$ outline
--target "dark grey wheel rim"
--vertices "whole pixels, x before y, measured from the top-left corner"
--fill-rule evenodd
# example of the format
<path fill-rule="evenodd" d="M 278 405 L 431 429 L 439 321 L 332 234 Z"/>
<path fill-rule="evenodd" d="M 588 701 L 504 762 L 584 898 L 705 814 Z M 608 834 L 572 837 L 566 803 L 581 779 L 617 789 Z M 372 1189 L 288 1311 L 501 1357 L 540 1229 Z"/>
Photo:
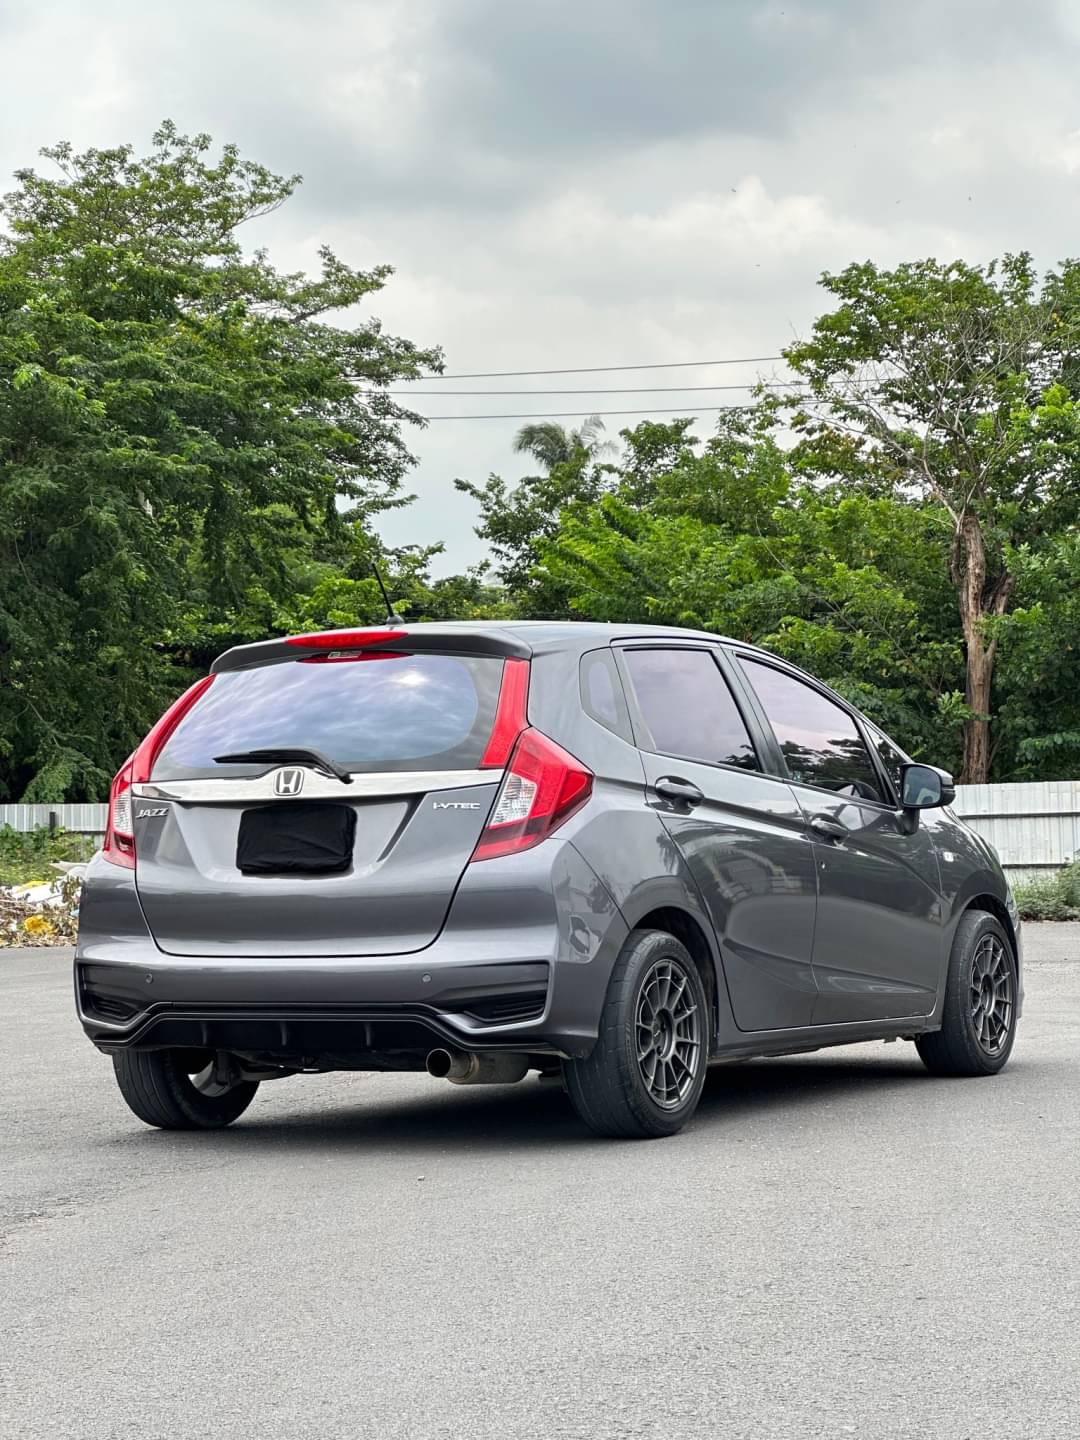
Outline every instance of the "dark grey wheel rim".
<path fill-rule="evenodd" d="M 701 1048 L 701 1016 L 694 989 L 687 971 L 677 960 L 666 958 L 654 962 L 642 979 L 638 993 L 635 1017 L 636 1054 L 640 1075 L 650 1097 L 663 1110 L 676 1110 L 685 1103 L 693 1088 L 698 1073 Z"/>
<path fill-rule="evenodd" d="M 985 935 L 978 944 L 972 962 L 969 991 L 971 1021 L 976 1041 L 985 1054 L 991 1057 L 999 1056 L 1008 1043 L 1012 1030 L 1014 1011 L 1014 983 L 1012 961 L 1003 942 L 994 935 Z"/>

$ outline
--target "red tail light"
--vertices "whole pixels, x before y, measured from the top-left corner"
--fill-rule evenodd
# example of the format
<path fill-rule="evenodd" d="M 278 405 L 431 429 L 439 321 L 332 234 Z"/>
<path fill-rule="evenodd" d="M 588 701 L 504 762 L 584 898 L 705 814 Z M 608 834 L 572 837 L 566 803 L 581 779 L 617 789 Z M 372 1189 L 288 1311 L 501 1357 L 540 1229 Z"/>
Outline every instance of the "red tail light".
<path fill-rule="evenodd" d="M 527 705 L 529 674 L 529 662 L 522 659 L 507 659 L 504 663 L 500 692 L 493 729 L 480 763 L 480 768 L 505 768 L 520 733 L 527 727 Z"/>
<path fill-rule="evenodd" d="M 133 801 L 132 786 L 149 780 L 156 758 L 185 715 L 209 687 L 215 677 L 208 675 L 194 684 L 167 709 L 115 776 L 110 789 L 108 822 L 103 851 L 104 858 L 127 868 L 135 869 L 136 857 L 133 826 Z"/>
<path fill-rule="evenodd" d="M 590 770 L 538 730 L 527 728 L 517 741 L 492 812 L 472 856 L 473 861 L 495 858 L 525 850 L 545 839 L 583 805 L 591 795 L 594 777 Z"/>

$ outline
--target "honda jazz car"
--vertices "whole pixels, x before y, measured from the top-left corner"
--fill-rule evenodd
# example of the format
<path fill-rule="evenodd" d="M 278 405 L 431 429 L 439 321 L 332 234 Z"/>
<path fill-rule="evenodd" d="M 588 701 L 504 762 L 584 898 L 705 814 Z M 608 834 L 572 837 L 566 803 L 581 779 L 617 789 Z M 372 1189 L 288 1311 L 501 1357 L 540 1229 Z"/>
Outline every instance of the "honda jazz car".
<path fill-rule="evenodd" d="M 105 842 L 85 877 L 75 969 L 78 1014 L 91 1041 L 111 1058 L 122 1097 L 140 1120 L 163 1128 L 211 1129 L 237 1120 L 267 1080 L 334 1070 L 425 1072 L 467 1085 L 559 1075 L 582 1121 L 601 1135 L 643 1137 L 676 1133 L 696 1110 L 709 1064 L 876 1039 L 910 1039 L 933 1073 L 984 1077 L 1000 1070 L 1011 1052 L 1022 998 L 1018 912 L 993 849 L 953 815 L 951 777 L 910 759 L 878 728 L 825 686 L 762 649 L 705 633 L 655 627 L 527 622 L 406 625 L 290 636 L 230 649 L 163 716 L 114 777 Z"/>

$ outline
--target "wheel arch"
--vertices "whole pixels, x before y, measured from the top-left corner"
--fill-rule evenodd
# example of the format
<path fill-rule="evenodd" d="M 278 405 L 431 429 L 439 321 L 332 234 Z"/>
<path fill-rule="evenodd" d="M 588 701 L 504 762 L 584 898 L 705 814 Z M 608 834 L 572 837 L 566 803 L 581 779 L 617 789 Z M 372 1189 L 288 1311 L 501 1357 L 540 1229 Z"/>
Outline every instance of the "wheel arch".
<path fill-rule="evenodd" d="M 957 926 L 964 915 L 974 911 L 989 914 L 999 922 L 1009 940 L 1016 966 L 1018 985 L 1018 1015 L 1023 1013 L 1024 987 L 1023 948 L 1020 934 L 1005 898 L 998 891 L 999 887 L 994 882 L 995 876 L 986 876 L 982 885 L 976 880 L 971 889 L 954 908 L 948 932 L 947 956 L 951 951 Z M 934 1014 L 934 1021 L 939 1024 L 943 1012 L 948 964 L 947 960 L 943 967 L 940 987 Z"/>
<path fill-rule="evenodd" d="M 1019 963 L 1020 951 L 1018 934 L 1007 906 L 998 896 L 988 892 L 981 892 L 968 899 L 961 913 L 966 913 L 973 910 L 982 911 L 990 914 L 1000 922 L 1010 940 L 1015 960 Z"/>
<path fill-rule="evenodd" d="M 711 1031 L 709 1041 L 711 1048 L 719 1031 L 719 1017 L 718 1010 L 720 990 L 715 953 L 701 921 L 685 908 L 675 905 L 660 905 L 635 920 L 634 930 L 658 930 L 673 935 L 688 951 L 702 980 L 708 1002 Z"/>

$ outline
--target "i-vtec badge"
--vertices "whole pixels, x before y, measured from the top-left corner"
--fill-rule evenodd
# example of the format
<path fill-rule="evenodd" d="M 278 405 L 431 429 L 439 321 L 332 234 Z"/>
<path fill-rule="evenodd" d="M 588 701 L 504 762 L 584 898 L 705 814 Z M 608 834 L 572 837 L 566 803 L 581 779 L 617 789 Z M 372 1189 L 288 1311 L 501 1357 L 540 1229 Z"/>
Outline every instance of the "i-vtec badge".
<path fill-rule="evenodd" d="M 434 810 L 465 810 L 470 811 L 482 808 L 479 802 L 446 802 L 434 801 Z"/>

